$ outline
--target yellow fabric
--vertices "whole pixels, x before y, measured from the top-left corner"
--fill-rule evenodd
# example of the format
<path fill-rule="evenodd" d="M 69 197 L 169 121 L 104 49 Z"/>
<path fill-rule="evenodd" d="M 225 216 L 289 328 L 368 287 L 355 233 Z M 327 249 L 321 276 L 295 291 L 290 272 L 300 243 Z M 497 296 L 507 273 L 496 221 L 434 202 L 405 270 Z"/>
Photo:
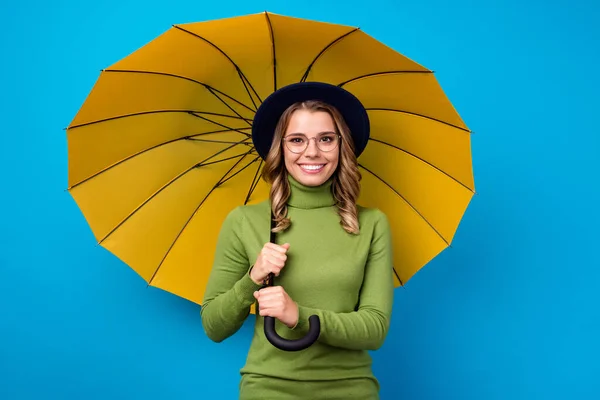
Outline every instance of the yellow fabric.
<path fill-rule="evenodd" d="M 450 244 L 474 191 L 469 131 L 443 91 L 432 72 L 353 27 L 305 20 L 267 13 L 176 26 L 102 72 L 93 89 L 67 129 L 69 191 L 80 208 L 99 243 L 126 263 L 151 285 L 200 304 L 211 267 L 219 229 L 227 213 L 239 204 L 260 202 L 268 197 L 268 187 L 256 177 L 263 164 L 253 148 L 250 133 L 253 115 L 260 102 L 277 88 L 301 80 L 318 81 L 338 84 L 355 94 L 368 110 L 372 129 L 370 142 L 359 160 L 363 177 L 360 204 L 385 211 L 393 228 L 395 268 L 403 283 Z"/>

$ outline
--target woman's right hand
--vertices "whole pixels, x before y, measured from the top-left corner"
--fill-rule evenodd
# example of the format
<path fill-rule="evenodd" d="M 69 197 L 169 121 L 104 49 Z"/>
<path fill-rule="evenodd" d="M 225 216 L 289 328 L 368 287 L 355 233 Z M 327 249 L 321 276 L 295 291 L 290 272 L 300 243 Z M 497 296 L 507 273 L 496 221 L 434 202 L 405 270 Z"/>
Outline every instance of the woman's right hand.
<path fill-rule="evenodd" d="M 281 270 L 285 265 L 287 258 L 286 253 L 290 246 L 289 243 L 278 245 L 274 243 L 268 242 L 263 247 L 257 258 L 255 263 L 250 272 L 250 278 L 257 284 L 262 284 L 269 274 L 272 273 L 276 276 L 279 276 Z"/>

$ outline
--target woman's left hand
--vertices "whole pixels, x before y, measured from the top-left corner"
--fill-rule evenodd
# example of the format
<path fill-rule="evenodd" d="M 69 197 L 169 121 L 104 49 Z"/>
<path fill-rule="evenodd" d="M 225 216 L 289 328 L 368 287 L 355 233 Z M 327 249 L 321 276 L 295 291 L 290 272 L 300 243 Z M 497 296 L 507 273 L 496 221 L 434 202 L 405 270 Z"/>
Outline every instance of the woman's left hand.
<path fill-rule="evenodd" d="M 285 291 L 282 286 L 271 286 L 254 292 L 254 296 L 257 300 L 259 305 L 258 311 L 260 316 L 268 316 L 276 318 L 290 328 L 293 328 L 297 324 L 299 316 L 298 306 Z"/>

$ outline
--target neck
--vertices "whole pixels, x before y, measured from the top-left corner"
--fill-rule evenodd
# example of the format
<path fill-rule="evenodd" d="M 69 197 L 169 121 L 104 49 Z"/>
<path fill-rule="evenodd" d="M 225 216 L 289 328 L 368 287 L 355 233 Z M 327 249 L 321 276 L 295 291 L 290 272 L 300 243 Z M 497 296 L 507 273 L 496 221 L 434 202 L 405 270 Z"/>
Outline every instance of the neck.
<path fill-rule="evenodd" d="M 291 193 L 290 197 L 287 203 L 290 207 L 306 209 L 328 207 L 335 205 L 335 201 L 333 196 L 332 189 L 333 178 L 331 178 L 321 185 L 319 186 L 307 186 L 302 184 L 296 180 L 288 173 L 288 181 L 290 185 Z"/>

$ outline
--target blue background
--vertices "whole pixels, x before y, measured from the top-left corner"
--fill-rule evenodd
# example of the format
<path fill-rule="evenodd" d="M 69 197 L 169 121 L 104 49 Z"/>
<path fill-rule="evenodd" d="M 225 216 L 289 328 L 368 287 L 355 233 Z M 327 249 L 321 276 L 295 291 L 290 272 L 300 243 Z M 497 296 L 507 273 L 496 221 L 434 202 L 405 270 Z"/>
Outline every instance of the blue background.
<path fill-rule="evenodd" d="M 382 350 L 373 353 L 374 369 L 382 384 L 382 399 L 600 399 L 600 303 L 596 285 L 600 277 L 598 252 L 599 196 L 596 160 L 599 156 L 598 106 L 600 37 L 598 25 L 600 7 L 591 1 L 492 1 L 484 5 L 474 1 L 329 1 L 325 2 L 235 1 L 209 3 L 182 0 L 77 2 L 71 1 L 4 3 L 0 8 L 2 21 L 0 79 L 2 89 L 0 167 L 2 213 L 0 235 L 0 399 L 167 399 L 236 398 L 239 374 L 251 335 L 251 319 L 237 335 L 218 345 L 209 341 L 203 332 L 197 306 L 147 285 L 131 270 L 98 245 L 66 188 L 66 128 L 102 70 L 175 24 L 267 11 L 293 16 L 354 25 L 432 70 L 471 130 L 477 194 L 470 205 L 453 244 L 397 292 L 390 335 Z"/>

